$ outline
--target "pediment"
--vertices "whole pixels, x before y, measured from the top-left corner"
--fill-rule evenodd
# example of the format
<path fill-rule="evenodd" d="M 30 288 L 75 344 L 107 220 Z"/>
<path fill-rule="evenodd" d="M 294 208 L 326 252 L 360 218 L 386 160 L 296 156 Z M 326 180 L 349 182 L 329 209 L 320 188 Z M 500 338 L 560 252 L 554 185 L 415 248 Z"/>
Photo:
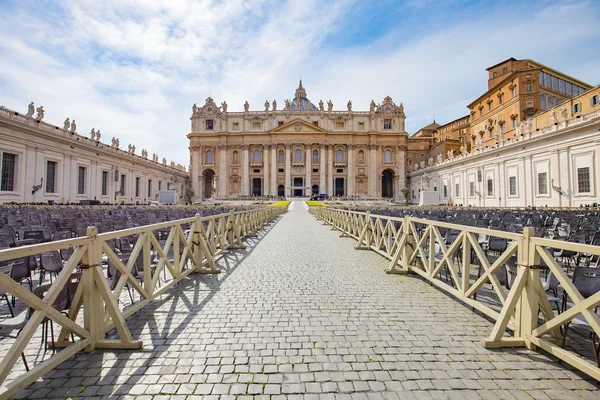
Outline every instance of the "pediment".
<path fill-rule="evenodd" d="M 284 124 L 283 125 L 271 130 L 270 133 L 325 133 L 328 132 L 324 129 L 314 125 L 313 124 L 300 119 L 295 119 L 291 121 Z"/>

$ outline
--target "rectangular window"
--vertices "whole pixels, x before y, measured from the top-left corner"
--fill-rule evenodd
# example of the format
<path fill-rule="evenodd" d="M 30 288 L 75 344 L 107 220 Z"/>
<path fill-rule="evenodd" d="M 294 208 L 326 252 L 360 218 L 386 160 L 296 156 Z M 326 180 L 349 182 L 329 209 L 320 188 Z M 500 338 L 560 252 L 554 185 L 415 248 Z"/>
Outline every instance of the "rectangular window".
<path fill-rule="evenodd" d="M 126 177 L 123 173 L 121 176 L 120 185 L 120 194 L 121 196 L 125 196 L 125 181 Z"/>
<path fill-rule="evenodd" d="M 447 194 L 447 187 L 445 184 L 443 187 L 443 194 L 444 198 L 448 197 Z"/>
<path fill-rule="evenodd" d="M 162 190 L 162 181 L 159 181 L 158 184 L 158 189 L 159 191 Z"/>
<path fill-rule="evenodd" d="M 252 124 L 252 129 L 261 129 L 262 127 L 262 122 L 258 121 L 253 121 Z"/>
<path fill-rule="evenodd" d="M 511 97 L 515 97 L 516 95 L 516 85 L 513 85 L 512 89 L 511 87 Z"/>
<path fill-rule="evenodd" d="M 517 194 L 517 180 L 515 176 L 511 176 L 510 178 L 509 176 L 509 195 L 514 196 L 518 195 Z"/>
<path fill-rule="evenodd" d="M 512 124 L 513 128 L 516 128 L 517 126 L 517 119 L 515 118 L 512 119 Z"/>
<path fill-rule="evenodd" d="M 600 104 L 600 94 L 599 94 L 592 96 L 590 99 L 590 104 L 592 107 L 597 105 Z"/>
<path fill-rule="evenodd" d="M 59 163 L 52 161 L 47 161 L 46 176 L 46 193 L 56 193 L 56 182 L 57 164 Z"/>
<path fill-rule="evenodd" d="M 579 103 L 575 103 L 577 104 L 573 104 L 573 114 L 579 113 L 581 110 L 581 104 Z"/>
<path fill-rule="evenodd" d="M 2 173 L 0 187 L 0 191 L 7 191 L 11 192 L 15 190 L 16 171 L 17 161 L 17 155 L 9 153 L 3 153 L 2 158 Z"/>
<path fill-rule="evenodd" d="M 544 86 L 549 87 L 550 89 L 551 85 L 551 75 L 547 73 L 544 73 Z"/>
<path fill-rule="evenodd" d="M 590 185 L 590 169 L 589 167 L 586 167 L 582 168 L 577 168 L 578 193 L 589 193 L 591 192 Z"/>
<path fill-rule="evenodd" d="M 500 104 L 504 103 L 503 102 L 503 96 L 498 96 L 499 105 Z"/>
<path fill-rule="evenodd" d="M 488 178 L 487 181 L 487 196 L 489 197 L 493 197 L 493 180 L 490 178 Z"/>
<path fill-rule="evenodd" d="M 507 67 L 504 67 L 503 70 L 503 74 L 506 74 L 507 72 Z"/>
<path fill-rule="evenodd" d="M 213 130 L 214 120 L 210 119 L 209 119 L 205 121 L 205 130 Z"/>
<path fill-rule="evenodd" d="M 557 77 L 553 76 L 552 77 L 552 89 L 555 90 L 559 90 L 559 81 Z"/>
<path fill-rule="evenodd" d="M 233 130 L 239 130 L 239 122 L 233 122 Z"/>
<path fill-rule="evenodd" d="M 150 179 L 148 180 L 147 197 L 150 198 L 151 198 L 152 194 L 151 196 L 152 190 L 152 180 Z"/>
<path fill-rule="evenodd" d="M 529 91 L 533 91 L 533 84 L 527 84 L 526 86 L 526 90 Z"/>
<path fill-rule="evenodd" d="M 314 173 L 318 173 L 319 171 L 319 169 L 317 168 L 313 168 L 312 171 Z"/>
<path fill-rule="evenodd" d="M 140 197 L 140 179 L 141 178 L 137 177 L 135 179 L 135 197 Z"/>
<path fill-rule="evenodd" d="M 491 102 L 488 102 L 488 111 L 492 111 L 493 106 L 492 105 L 493 102 L 489 101 Z"/>
<path fill-rule="evenodd" d="M 566 82 L 566 91 L 567 95 L 572 95 L 573 93 L 573 87 L 572 83 L 568 82 Z"/>
<path fill-rule="evenodd" d="M 469 191 L 470 197 L 474 197 L 475 195 L 475 182 L 471 181 L 470 183 L 469 181 Z"/>
<path fill-rule="evenodd" d="M 560 79 L 559 82 L 559 88 L 560 92 L 565 93 L 566 93 L 566 82 L 562 79 Z"/>
<path fill-rule="evenodd" d="M 538 173 L 538 194 L 543 195 L 547 195 L 548 193 L 547 177 L 547 173 L 545 172 L 543 173 Z"/>
<path fill-rule="evenodd" d="M 319 122 L 317 121 L 313 121 L 313 125 L 317 127 L 319 126 Z"/>
<path fill-rule="evenodd" d="M 283 126 L 284 122 L 285 121 L 278 121 L 278 126 Z"/>
<path fill-rule="evenodd" d="M 364 130 L 365 128 L 365 123 L 363 122 L 358 122 L 358 129 L 360 130 Z"/>
<path fill-rule="evenodd" d="M 533 101 L 527 101 L 526 104 L 527 107 L 533 107 Z"/>
<path fill-rule="evenodd" d="M 86 190 L 86 167 L 79 166 L 78 169 L 78 189 L 77 194 L 81 195 L 85 194 Z"/>
<path fill-rule="evenodd" d="M 390 119 L 384 119 L 384 130 L 391 130 L 392 128 L 392 120 Z"/>
<path fill-rule="evenodd" d="M 342 121 L 336 121 L 335 124 L 335 128 L 338 129 L 343 129 L 345 125 L 346 124 Z"/>
<path fill-rule="evenodd" d="M 460 197 L 460 187 L 459 183 L 456 183 L 455 186 L 455 197 Z"/>
<path fill-rule="evenodd" d="M 479 108 L 479 116 L 482 117 L 483 115 L 483 108 Z"/>
<path fill-rule="evenodd" d="M 109 172 L 107 171 L 102 171 L 101 190 L 101 195 L 103 196 L 107 196 L 108 194 L 108 186 Z"/>

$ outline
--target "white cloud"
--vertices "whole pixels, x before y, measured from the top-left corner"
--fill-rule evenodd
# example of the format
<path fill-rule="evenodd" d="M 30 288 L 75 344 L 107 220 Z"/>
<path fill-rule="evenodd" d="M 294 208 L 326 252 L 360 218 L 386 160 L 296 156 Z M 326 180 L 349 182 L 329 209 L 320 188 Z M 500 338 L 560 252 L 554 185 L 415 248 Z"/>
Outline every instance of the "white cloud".
<path fill-rule="evenodd" d="M 350 34 L 355 27 L 345 19 L 357 4 L 350 0 L 330 3 L 308 0 L 283 3 L 273 0 L 242 1 L 112 0 L 101 2 L 90 0 L 71 0 L 44 13 L 22 8 L 10 8 L 0 16 L 0 74 L 1 102 L 7 107 L 23 111 L 31 100 L 47 109 L 46 120 L 59 126 L 66 116 L 77 119 L 80 134 L 94 127 L 103 131 L 103 138 L 119 137 L 122 144 L 133 142 L 140 151 L 143 147 L 182 164 L 189 163 L 187 135 L 191 105 L 211 96 L 219 103 L 226 99 L 232 111 L 241 110 L 246 99 L 253 109 L 261 109 L 265 100 L 276 98 L 281 106 L 284 99 L 292 97 L 300 75 L 312 101 L 332 99 L 336 109 L 343 109 L 350 98 L 356 110 L 367 109 L 372 98 L 378 103 L 389 93 L 397 103 L 403 102 L 407 115 L 407 129 L 412 133 L 435 117 L 441 123 L 466 115 L 466 105 L 486 89 L 486 68 L 508 57 L 531 58 L 590 82 L 597 83 L 598 44 L 592 40 L 600 31 L 599 14 L 592 3 L 558 5 L 549 3 L 545 8 L 533 8 L 527 13 L 515 13 L 508 9 L 497 11 L 479 19 L 467 15 L 452 27 L 432 26 L 429 34 L 406 42 L 395 29 L 358 46 L 337 48 L 330 45 L 330 38 Z M 560 24 L 548 24 L 549 20 L 568 21 Z M 410 21 L 400 21 L 404 30 Z M 581 53 L 583 45 L 590 51 Z"/>

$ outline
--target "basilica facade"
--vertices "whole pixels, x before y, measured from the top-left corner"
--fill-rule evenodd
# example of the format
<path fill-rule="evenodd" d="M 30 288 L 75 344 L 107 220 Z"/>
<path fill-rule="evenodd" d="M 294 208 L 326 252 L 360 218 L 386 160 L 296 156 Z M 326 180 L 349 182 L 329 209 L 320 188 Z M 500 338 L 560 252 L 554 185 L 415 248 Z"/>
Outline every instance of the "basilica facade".
<path fill-rule="evenodd" d="M 405 130 L 405 116 L 402 104 L 396 105 L 388 95 L 379 105 L 372 100 L 368 111 L 354 111 L 350 100 L 344 110 L 334 110 L 331 100 L 326 105 L 321 99 L 316 106 L 309 100 L 301 80 L 292 100 L 285 100 L 282 108 L 278 110 L 276 100 L 266 101 L 261 111 L 251 111 L 247 101 L 242 112 L 228 112 L 226 101 L 218 105 L 210 96 L 202 107 L 193 106 L 191 118 L 190 149 L 190 173 L 192 188 L 196 198 L 220 198 L 258 196 L 308 196 L 325 193 L 331 196 L 362 198 L 400 198 L 400 192 L 405 186 L 405 173 L 407 134 Z"/>

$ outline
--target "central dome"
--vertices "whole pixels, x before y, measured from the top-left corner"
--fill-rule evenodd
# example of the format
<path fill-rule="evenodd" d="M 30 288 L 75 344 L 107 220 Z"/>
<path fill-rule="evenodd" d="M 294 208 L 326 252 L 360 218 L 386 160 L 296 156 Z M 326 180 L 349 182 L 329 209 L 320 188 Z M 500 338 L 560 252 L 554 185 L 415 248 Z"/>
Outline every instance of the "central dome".
<path fill-rule="evenodd" d="M 293 100 L 291 101 L 290 106 L 290 110 L 295 111 L 300 111 L 304 110 L 313 111 L 319 111 L 319 108 L 309 101 L 307 97 L 306 92 L 302 84 L 302 80 L 299 81 L 299 86 L 296 90 L 295 96 Z"/>

